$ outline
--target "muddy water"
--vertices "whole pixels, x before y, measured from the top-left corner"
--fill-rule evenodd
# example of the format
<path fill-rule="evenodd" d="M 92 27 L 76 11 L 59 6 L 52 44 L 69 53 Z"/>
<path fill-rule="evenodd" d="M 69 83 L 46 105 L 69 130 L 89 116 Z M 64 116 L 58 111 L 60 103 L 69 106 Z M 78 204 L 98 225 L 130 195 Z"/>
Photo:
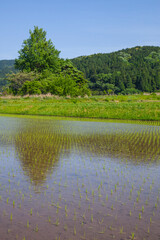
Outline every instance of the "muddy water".
<path fill-rule="evenodd" d="M 160 127 L 155 125 L 143 123 L 139 124 L 118 122 L 102 122 L 76 121 L 55 119 L 4 117 L 0 116 L 0 240 L 12 239 L 41 240 L 59 239 L 63 240 L 78 239 L 117 239 L 149 239 L 156 240 L 160 238 L 160 173 Z"/>

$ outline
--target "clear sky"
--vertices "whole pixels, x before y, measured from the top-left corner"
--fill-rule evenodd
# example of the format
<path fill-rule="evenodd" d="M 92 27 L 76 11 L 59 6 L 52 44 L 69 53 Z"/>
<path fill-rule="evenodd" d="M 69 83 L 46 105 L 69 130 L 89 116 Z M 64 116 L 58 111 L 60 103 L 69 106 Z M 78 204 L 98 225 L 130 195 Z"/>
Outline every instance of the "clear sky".
<path fill-rule="evenodd" d="M 29 37 L 29 29 L 33 30 L 35 25 L 42 28 L 47 32 L 47 39 L 51 39 L 56 48 L 61 51 L 60 57 L 65 58 L 72 58 L 83 55 L 87 55 L 97 53 L 107 53 L 125 48 L 133 47 L 138 45 L 141 46 L 145 45 L 160 46 L 160 0 L 24 0 L 5 0 L 0 2 L 0 60 L 5 59 L 13 59 L 18 57 L 18 52 L 21 48 L 23 41 Z"/>

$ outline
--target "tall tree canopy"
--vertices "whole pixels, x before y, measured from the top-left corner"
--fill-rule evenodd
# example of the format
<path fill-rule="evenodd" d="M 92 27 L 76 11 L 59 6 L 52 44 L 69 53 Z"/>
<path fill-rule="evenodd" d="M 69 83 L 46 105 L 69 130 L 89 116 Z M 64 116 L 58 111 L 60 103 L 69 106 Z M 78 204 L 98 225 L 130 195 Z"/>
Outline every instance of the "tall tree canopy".
<path fill-rule="evenodd" d="M 45 94 L 49 92 L 53 94 L 64 96 L 67 95 L 76 96 L 80 95 L 91 94 L 88 88 L 87 81 L 84 77 L 82 72 L 76 69 L 73 65 L 69 60 L 60 59 L 59 56 L 60 51 L 56 50 L 51 40 L 46 41 L 46 32 L 42 28 L 34 27 L 33 33 L 30 29 L 30 37 L 23 42 L 22 48 L 19 52 L 19 57 L 15 61 L 15 68 L 19 70 L 19 72 L 14 74 L 15 73 L 9 74 L 7 79 L 10 83 L 9 87 L 9 91 L 15 95 L 20 94 L 22 95 L 27 94 Z"/>
<path fill-rule="evenodd" d="M 22 49 L 18 52 L 20 54 L 19 55 L 18 59 L 15 59 L 15 68 L 22 71 L 28 71 L 26 72 L 35 71 L 42 72 L 47 69 L 52 71 L 56 71 L 58 63 L 58 59 L 60 51 L 56 50 L 51 40 L 46 41 L 46 32 L 41 28 L 37 28 L 39 27 L 35 26 L 33 32 L 31 30 L 29 31 L 30 35 L 28 39 L 23 41 Z"/>

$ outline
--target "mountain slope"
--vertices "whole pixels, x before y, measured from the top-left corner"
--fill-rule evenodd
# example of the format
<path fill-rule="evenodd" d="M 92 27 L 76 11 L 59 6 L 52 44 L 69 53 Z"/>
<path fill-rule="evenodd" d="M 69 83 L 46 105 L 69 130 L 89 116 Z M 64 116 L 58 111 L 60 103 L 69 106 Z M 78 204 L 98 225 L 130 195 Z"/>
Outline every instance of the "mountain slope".
<path fill-rule="evenodd" d="M 5 79 L 6 75 L 7 74 L 11 72 L 15 72 L 14 64 L 14 60 L 1 60 L 0 63 L 0 90 L 5 84 L 6 86 L 7 82 Z"/>
<path fill-rule="evenodd" d="M 137 47 L 125 49 L 115 52 L 107 54 L 96 54 L 88 56 L 84 56 L 72 59 L 71 60 L 74 65 L 85 74 L 85 76 L 89 81 L 89 87 L 97 93 L 109 92 L 108 91 L 117 93 L 120 92 L 136 92 L 135 89 L 148 92 L 155 91 L 160 89 L 160 47 L 156 47 L 148 46 L 141 47 L 137 46 Z"/>
<path fill-rule="evenodd" d="M 148 46 L 141 47 L 137 46 L 138 47 L 124 49 L 113 53 L 95 54 L 88 56 L 83 56 L 72 59 L 71 60 L 73 64 L 78 70 L 82 71 L 89 82 L 89 86 L 92 91 L 96 94 L 111 93 L 135 93 L 138 91 L 143 91 L 150 92 L 160 90 L 160 47 Z M 5 80 L 5 75 L 11 71 L 15 72 L 14 65 L 14 60 L 0 60 L 0 89 L 8 82 Z"/>

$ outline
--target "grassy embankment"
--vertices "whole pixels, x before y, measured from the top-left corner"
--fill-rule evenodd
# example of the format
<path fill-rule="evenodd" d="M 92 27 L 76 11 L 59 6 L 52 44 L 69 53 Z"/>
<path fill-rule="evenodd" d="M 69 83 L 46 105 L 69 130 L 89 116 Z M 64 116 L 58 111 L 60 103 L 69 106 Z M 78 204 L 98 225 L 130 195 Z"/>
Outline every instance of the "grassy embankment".
<path fill-rule="evenodd" d="M 114 119 L 137 120 L 147 120 L 160 121 L 160 95 L 150 94 L 152 95 L 143 95 L 121 96 L 100 96 L 85 98 L 65 98 L 53 96 L 26 97 L 0 97 L 0 114 L 15 114 L 34 115 L 53 116 L 76 117 L 98 118 L 107 119 Z"/>

